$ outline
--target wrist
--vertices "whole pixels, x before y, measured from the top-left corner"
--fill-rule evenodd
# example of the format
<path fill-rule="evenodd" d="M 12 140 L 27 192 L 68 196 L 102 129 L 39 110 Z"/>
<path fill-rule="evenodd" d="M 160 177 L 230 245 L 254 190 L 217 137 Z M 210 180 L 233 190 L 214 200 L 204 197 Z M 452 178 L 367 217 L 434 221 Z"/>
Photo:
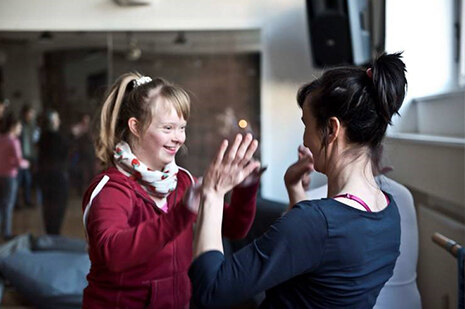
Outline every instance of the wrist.
<path fill-rule="evenodd" d="M 202 188 L 201 192 L 202 198 L 204 201 L 207 200 L 223 200 L 225 193 L 222 192 L 217 190 L 216 188 Z"/>
<path fill-rule="evenodd" d="M 300 183 L 296 183 L 288 184 L 290 183 L 285 183 L 285 186 L 288 192 L 297 192 L 304 191 L 303 188 Z"/>
<path fill-rule="evenodd" d="M 290 187 L 287 187 L 288 197 L 289 195 L 290 200 L 294 203 L 298 202 L 302 200 L 306 199 L 306 195 L 305 191 L 302 186 L 294 186 Z"/>

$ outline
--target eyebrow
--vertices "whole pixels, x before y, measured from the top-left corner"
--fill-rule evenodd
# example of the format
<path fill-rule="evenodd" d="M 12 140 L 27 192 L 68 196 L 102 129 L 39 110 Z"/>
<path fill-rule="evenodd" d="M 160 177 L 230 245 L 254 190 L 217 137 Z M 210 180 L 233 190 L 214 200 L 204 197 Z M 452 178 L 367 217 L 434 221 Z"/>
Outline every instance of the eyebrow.
<path fill-rule="evenodd" d="M 171 124 L 174 125 L 178 125 L 179 123 L 177 122 L 160 122 L 161 125 Z M 187 123 L 187 121 L 182 121 L 184 122 L 180 122 L 181 125 L 186 125 Z"/>

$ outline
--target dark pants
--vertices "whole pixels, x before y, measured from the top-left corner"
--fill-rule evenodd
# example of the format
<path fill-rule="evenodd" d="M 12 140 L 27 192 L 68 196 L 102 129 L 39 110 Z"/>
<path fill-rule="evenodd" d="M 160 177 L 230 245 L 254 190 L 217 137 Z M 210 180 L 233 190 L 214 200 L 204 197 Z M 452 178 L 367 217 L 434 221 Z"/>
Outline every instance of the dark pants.
<path fill-rule="evenodd" d="M 68 176 L 66 172 L 60 171 L 49 171 L 45 172 L 40 172 L 39 176 L 42 195 L 42 212 L 46 234 L 53 234 L 57 235 L 60 234 L 61 229 L 67 206 L 68 196 Z"/>
<path fill-rule="evenodd" d="M 31 169 L 27 168 L 28 169 L 19 169 L 18 178 L 18 187 L 22 189 L 23 201 L 26 206 L 28 206 L 32 205 L 31 193 L 32 185 L 32 176 Z"/>
<path fill-rule="evenodd" d="M 16 177 L 0 177 L 0 216 L 1 232 L 3 237 L 7 237 L 11 236 L 12 225 L 12 221 L 13 209 L 16 201 L 17 191 L 18 186 Z"/>

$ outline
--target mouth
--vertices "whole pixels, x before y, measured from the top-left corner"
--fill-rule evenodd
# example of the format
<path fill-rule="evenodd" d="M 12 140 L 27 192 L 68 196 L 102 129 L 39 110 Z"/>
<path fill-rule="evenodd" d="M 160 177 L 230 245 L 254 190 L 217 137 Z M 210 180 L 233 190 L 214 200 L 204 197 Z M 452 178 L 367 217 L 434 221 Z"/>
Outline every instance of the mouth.
<path fill-rule="evenodd" d="M 176 154 L 178 147 L 176 146 L 164 146 L 165 149 L 168 153 L 172 154 Z"/>

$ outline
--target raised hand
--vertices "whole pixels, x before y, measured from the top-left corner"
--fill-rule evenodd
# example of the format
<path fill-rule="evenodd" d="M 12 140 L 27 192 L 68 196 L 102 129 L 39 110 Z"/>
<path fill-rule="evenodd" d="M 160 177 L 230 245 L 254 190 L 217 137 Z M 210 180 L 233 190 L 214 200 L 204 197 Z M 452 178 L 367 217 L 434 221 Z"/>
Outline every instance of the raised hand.
<path fill-rule="evenodd" d="M 310 182 L 310 174 L 314 169 L 313 160 L 313 156 L 310 150 L 302 145 L 298 146 L 298 161 L 291 165 L 287 170 L 284 177 L 286 188 L 288 192 L 290 203 L 290 207 L 302 200 L 306 199 L 306 195 L 305 191 L 309 190 Z"/>
<path fill-rule="evenodd" d="M 314 170 L 313 161 L 313 156 L 310 150 L 302 145 L 298 146 L 298 160 L 288 168 L 285 174 L 284 178 L 286 187 L 293 187 L 297 186 L 301 187 L 305 191 L 309 190 L 310 182 L 310 173 Z"/>
<path fill-rule="evenodd" d="M 258 146 L 258 141 L 253 139 L 252 134 L 247 134 L 244 139 L 241 134 L 237 134 L 233 143 L 227 152 L 226 151 L 228 147 L 228 141 L 224 140 L 221 145 L 216 157 L 207 170 L 203 180 L 203 190 L 212 190 L 220 194 L 224 194 L 231 190 L 235 186 L 242 182 L 254 171 L 259 169 L 260 163 L 252 158 Z"/>
<path fill-rule="evenodd" d="M 247 134 L 244 139 L 242 135 L 238 134 L 227 153 L 228 144 L 227 140 L 223 141 L 215 158 L 208 168 L 203 179 L 202 190 L 198 220 L 194 240 L 194 250 L 193 254 L 194 258 L 204 252 L 211 250 L 216 250 L 223 252 L 221 233 L 223 211 L 224 195 L 234 187 L 242 182 L 255 170 L 259 169 L 260 163 L 252 159 L 252 157 L 258 146 L 258 141 L 253 139 L 251 134 Z"/>

